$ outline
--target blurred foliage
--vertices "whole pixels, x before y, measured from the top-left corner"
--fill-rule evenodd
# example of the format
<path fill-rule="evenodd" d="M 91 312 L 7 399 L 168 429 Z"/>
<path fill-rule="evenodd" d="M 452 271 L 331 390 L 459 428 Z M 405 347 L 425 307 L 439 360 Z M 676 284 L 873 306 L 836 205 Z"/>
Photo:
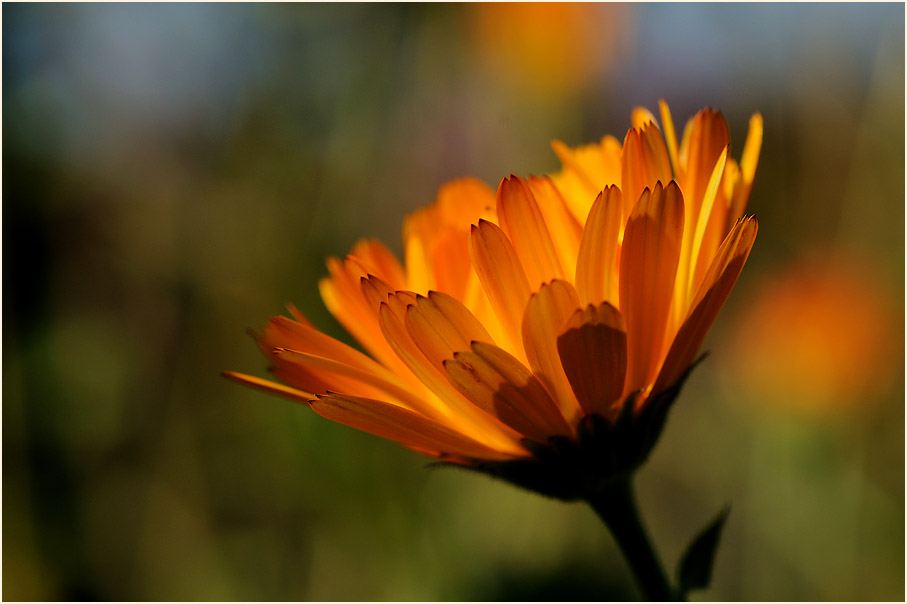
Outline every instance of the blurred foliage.
<path fill-rule="evenodd" d="M 327 332 L 350 341 L 320 304 L 316 286 L 328 255 L 342 255 L 361 237 L 379 237 L 399 253 L 402 215 L 431 200 L 443 181 L 469 173 L 495 186 L 503 176 L 556 170 L 550 139 L 576 144 L 626 132 L 632 107 L 667 100 L 677 121 L 708 103 L 725 111 L 738 157 L 749 116 L 758 109 L 765 117 L 765 141 L 750 209 L 761 220 L 759 239 L 739 285 L 707 344 L 714 354 L 693 376 L 652 459 L 639 475 L 639 501 L 667 565 L 673 567 L 691 537 L 726 501 L 732 504 L 710 589 L 697 598 L 760 600 L 900 600 L 904 595 L 904 321 L 904 49 L 904 5 L 657 4 L 568 6 L 569 17 L 522 6 L 306 4 L 3 4 L 3 599 L 24 600 L 520 600 L 629 599 L 637 594 L 615 546 L 589 509 L 547 501 L 465 472 L 424 470 L 424 458 L 218 378 L 222 368 L 261 373 L 266 363 L 243 329 L 261 324 L 290 300 Z M 869 264 L 893 313 L 885 326 L 885 385 L 830 413 L 769 400 L 733 376 L 734 329 L 769 277 L 816 255 L 832 271 L 839 257 L 858 257 Z M 837 338 L 834 322 L 820 338 Z"/>

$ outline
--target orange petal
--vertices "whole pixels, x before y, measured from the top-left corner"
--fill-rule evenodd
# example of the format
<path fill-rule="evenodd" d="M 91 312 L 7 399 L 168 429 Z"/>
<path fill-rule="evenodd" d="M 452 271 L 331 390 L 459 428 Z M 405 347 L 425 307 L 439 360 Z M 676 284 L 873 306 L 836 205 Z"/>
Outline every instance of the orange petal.
<path fill-rule="evenodd" d="M 377 305 L 371 305 L 363 295 L 360 280 L 370 271 L 380 269 L 364 264 L 358 257 L 348 256 L 342 263 L 334 257 L 327 262 L 331 276 L 323 279 L 319 283 L 320 293 L 327 308 L 349 333 L 353 335 L 373 357 L 390 366 L 394 365 L 395 355 L 381 334 L 377 321 Z M 376 256 L 380 254 L 374 246 L 371 253 Z M 384 266 L 383 272 L 392 270 Z M 385 258 L 383 262 L 388 263 L 391 259 Z M 402 275 L 396 275 L 396 279 L 402 279 Z"/>
<path fill-rule="evenodd" d="M 422 410 L 425 414 L 442 420 L 450 419 L 454 416 L 447 401 L 448 395 L 457 395 L 434 365 L 430 363 L 413 340 L 405 326 L 405 318 L 408 306 L 416 303 L 416 295 L 410 292 L 398 291 L 388 297 L 387 301 L 382 303 L 379 308 L 379 324 L 385 337 L 395 352 L 410 371 L 418 378 L 421 383 L 425 384 L 434 396 L 426 397 L 427 409 Z"/>
<path fill-rule="evenodd" d="M 571 148 L 559 141 L 553 141 L 552 148 L 564 166 L 560 173 L 551 176 L 555 184 L 562 193 L 566 202 L 574 217 L 582 223 L 585 219 L 598 192 L 604 187 L 614 185 L 621 186 L 621 158 L 622 152 L 621 143 L 611 135 L 602 138 L 599 143 Z"/>
<path fill-rule="evenodd" d="M 574 426 L 581 415 L 581 408 L 563 369 L 557 347 L 557 338 L 560 334 L 560 328 L 579 307 L 579 301 L 573 286 L 566 281 L 556 280 L 543 286 L 529 299 L 523 321 L 523 344 L 530 367 L 554 397 L 565 418 Z"/>
<path fill-rule="evenodd" d="M 480 219 L 478 226 L 473 226 L 469 240 L 469 253 L 477 275 L 500 322 L 504 327 L 510 341 L 508 349 L 512 352 L 522 350 L 521 330 L 522 318 L 530 293 L 530 288 L 521 264 L 508 238 L 500 228 L 492 223 Z"/>
<path fill-rule="evenodd" d="M 574 277 L 578 251 L 583 230 L 582 223 L 573 216 L 564 199 L 550 178 L 546 177 L 530 177 L 528 183 L 536 200 L 555 247 L 558 259 L 567 279 L 572 281 Z"/>
<path fill-rule="evenodd" d="M 622 203 L 621 192 L 615 185 L 605 189 L 601 192 L 593 205 L 586 222 L 578 254 L 576 274 L 576 288 L 581 304 L 598 304 L 607 300 L 617 302 L 617 293 L 618 275 L 616 261 L 619 234 L 622 221 Z"/>
<path fill-rule="evenodd" d="M 590 305 L 576 311 L 566 324 L 558 338 L 557 345 L 562 365 L 579 403 L 586 414 L 599 414 L 607 417 L 614 403 L 618 401 L 623 391 L 627 361 L 627 337 L 625 323 L 619 311 L 608 303 Z"/>
<path fill-rule="evenodd" d="M 471 270 L 465 256 L 469 225 L 482 218 L 494 218 L 495 193 L 484 183 L 472 178 L 463 178 L 446 184 L 440 188 L 434 203 L 407 216 L 404 221 L 404 245 L 409 289 L 424 293 L 431 289 L 441 289 L 459 298 L 466 279 Z"/>
<path fill-rule="evenodd" d="M 519 450 L 502 451 L 484 445 L 442 424 L 402 408 L 378 400 L 330 393 L 316 397 L 311 403 L 312 409 L 323 417 L 390 440 L 422 452 L 433 452 L 439 456 L 448 455 L 479 459 L 501 459 L 521 454 Z"/>
<path fill-rule="evenodd" d="M 502 180 L 497 193 L 497 210 L 501 227 L 508 236 L 521 262 L 531 289 L 536 289 L 543 283 L 552 279 L 564 277 L 564 272 L 560 264 L 554 244 L 538 204 L 527 183 L 516 175 Z"/>
<path fill-rule="evenodd" d="M 405 325 L 412 339 L 432 364 L 442 370 L 444 360 L 452 359 L 455 352 L 469 349 L 471 341 L 492 342 L 491 336 L 466 307 L 452 297 L 439 292 L 430 292 L 428 297 L 418 296 L 415 304 L 408 307 L 405 316 Z"/>
<path fill-rule="evenodd" d="M 466 294 L 468 280 L 473 272 L 469 260 L 467 244 L 468 231 L 465 226 L 462 230 L 448 229 L 437 236 L 432 253 L 431 262 L 431 267 L 434 277 L 434 286 L 437 290 L 444 291 L 459 299 L 464 299 Z"/>
<path fill-rule="evenodd" d="M 652 192 L 644 191 L 626 226 L 620 262 L 620 294 L 619 307 L 626 321 L 628 342 L 628 364 L 625 393 L 646 387 L 654 378 L 654 372 L 661 360 L 666 327 L 673 294 L 684 222 L 683 201 L 679 188 L 672 180 L 664 190 L 659 182 Z"/>
<path fill-rule="evenodd" d="M 329 382 L 333 386 L 330 390 L 340 390 L 363 396 L 366 391 L 373 391 L 383 400 L 392 399 L 406 407 L 416 411 L 424 408 L 423 398 L 417 396 L 395 375 L 386 370 L 379 373 L 368 372 L 324 357 L 286 348 L 276 348 L 274 353 L 281 361 L 298 364 L 308 368 L 316 368 L 331 375 Z M 347 378 L 353 380 L 354 386 L 358 382 L 359 388 L 345 390 L 339 387 L 337 377 Z"/>
<path fill-rule="evenodd" d="M 286 307 L 291 316 L 298 322 L 312 327 L 312 324 L 302 313 L 296 306 L 291 303 L 287 303 Z"/>
<path fill-rule="evenodd" d="M 314 395 L 295 388 L 278 383 L 253 376 L 229 371 L 223 371 L 221 375 L 226 378 L 237 383 L 253 388 L 266 393 L 275 395 L 292 400 L 296 402 L 306 403 L 315 396 Z"/>
<path fill-rule="evenodd" d="M 269 354 L 274 348 L 281 347 L 291 348 L 325 357 L 368 371 L 379 371 L 381 366 L 369 357 L 347 345 L 319 331 L 310 325 L 303 324 L 285 317 L 273 317 L 263 331 L 262 335 L 258 337 L 259 343 L 265 353 Z"/>
<path fill-rule="evenodd" d="M 689 225 L 696 224 L 713 172 L 720 155 L 726 150 L 730 143 L 729 129 L 720 111 L 707 108 L 702 110 L 693 118 L 689 138 L 685 170 L 678 180 L 683 190 L 686 207 L 686 219 Z"/>
<path fill-rule="evenodd" d="M 750 217 L 739 221 L 722 244 L 693 302 L 692 309 L 682 325 L 669 350 L 653 390 L 655 394 L 674 384 L 687 370 L 701 346 L 709 329 L 723 306 L 735 284 L 753 246 L 758 228 L 755 218 Z"/>
<path fill-rule="evenodd" d="M 624 204 L 624 217 L 628 215 L 645 188 L 654 186 L 657 181 L 668 182 L 672 175 L 671 164 L 663 138 L 657 126 L 651 121 L 638 128 L 631 128 L 626 135 L 623 146 L 621 187 Z"/>
<path fill-rule="evenodd" d="M 458 352 L 453 359 L 445 362 L 444 366 L 452 383 L 466 396 L 477 405 L 519 432 L 538 442 L 545 443 L 550 436 L 567 436 L 573 434 L 573 430 L 566 422 L 549 394 L 536 377 L 514 357 L 498 347 L 480 342 L 474 342 L 471 351 Z"/>
<path fill-rule="evenodd" d="M 431 269 L 430 250 L 425 246 L 428 242 L 420 238 L 412 237 L 405 240 L 404 245 L 404 254 L 406 266 L 406 288 L 411 291 L 427 291 L 437 286 Z"/>
<path fill-rule="evenodd" d="M 361 264 L 363 272 L 376 275 L 398 290 L 405 285 L 405 272 L 396 256 L 379 241 L 370 239 L 358 242 L 351 251 L 349 255 L 358 260 Z"/>
<path fill-rule="evenodd" d="M 323 364 L 300 362 L 299 358 L 289 359 L 284 355 L 277 354 L 278 348 L 269 352 L 272 363 L 271 371 L 276 378 L 299 389 L 317 394 L 329 391 L 336 391 L 370 397 L 388 398 L 387 390 L 381 388 L 377 388 L 367 381 L 362 380 L 356 374 L 368 375 L 367 372 L 315 355 L 309 356 L 325 359 Z M 346 371 L 336 371 L 336 367 L 346 367 Z M 401 404 L 394 397 L 397 404 Z"/>
<path fill-rule="evenodd" d="M 386 337 L 405 364 L 429 389 L 430 393 L 425 402 L 426 414 L 441 421 L 478 440 L 504 448 L 510 446 L 519 437 L 493 417 L 479 409 L 451 385 L 445 374 L 440 360 L 429 359 L 424 349 L 440 357 L 447 356 L 443 348 L 434 349 L 438 342 L 415 341 L 407 324 L 406 318 L 418 302 L 418 298 L 410 292 L 395 292 L 380 308 L 380 325 Z M 424 334 L 416 328 L 412 333 Z"/>

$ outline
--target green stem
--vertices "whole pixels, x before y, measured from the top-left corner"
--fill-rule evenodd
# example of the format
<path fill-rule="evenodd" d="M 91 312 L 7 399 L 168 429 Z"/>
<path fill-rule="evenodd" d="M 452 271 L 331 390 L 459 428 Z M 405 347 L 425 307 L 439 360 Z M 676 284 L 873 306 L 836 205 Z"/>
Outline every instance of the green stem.
<path fill-rule="evenodd" d="M 629 476 L 605 490 L 589 497 L 587 501 L 610 530 L 626 559 L 645 598 L 650 601 L 674 601 L 678 599 L 671 587 L 663 568 L 656 555 L 639 516 Z"/>

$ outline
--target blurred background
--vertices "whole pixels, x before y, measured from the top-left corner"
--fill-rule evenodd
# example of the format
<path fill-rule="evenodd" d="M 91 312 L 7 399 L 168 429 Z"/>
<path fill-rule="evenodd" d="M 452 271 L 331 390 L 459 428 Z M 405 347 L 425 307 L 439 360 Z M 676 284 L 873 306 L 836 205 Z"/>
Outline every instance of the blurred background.
<path fill-rule="evenodd" d="M 321 305 L 316 286 L 328 256 L 345 254 L 359 237 L 377 237 L 401 253 L 401 220 L 450 179 L 471 174 L 494 186 L 506 175 L 555 172 L 552 138 L 573 145 L 627 132 L 631 108 L 667 100 L 679 125 L 706 104 L 723 110 L 732 132 L 732 156 L 739 158 L 751 113 L 763 113 L 766 133 L 749 210 L 760 218 L 759 239 L 736 289 L 705 345 L 713 354 L 693 375 L 651 460 L 637 476 L 639 503 L 665 564 L 673 569 L 687 542 L 728 502 L 732 506 L 710 588 L 693 596 L 705 600 L 900 600 L 905 596 L 904 413 L 905 10 L 903 4 L 613 5 L 4 4 L 2 8 L 3 214 L 2 597 L 7 600 L 632 600 L 638 595 L 617 548 L 589 508 L 550 501 L 465 472 L 425 469 L 427 460 L 388 442 L 321 419 L 307 409 L 228 383 L 218 375 L 225 368 L 264 376 L 267 363 L 246 333 L 292 302 L 327 332 L 351 342 Z"/>

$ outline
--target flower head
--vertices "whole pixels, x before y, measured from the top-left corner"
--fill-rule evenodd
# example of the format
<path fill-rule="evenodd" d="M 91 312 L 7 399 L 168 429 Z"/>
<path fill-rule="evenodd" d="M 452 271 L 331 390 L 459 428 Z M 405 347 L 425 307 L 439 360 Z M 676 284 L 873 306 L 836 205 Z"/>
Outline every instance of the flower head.
<path fill-rule="evenodd" d="M 867 405 L 880 400 L 894 382 L 900 362 L 899 355 L 901 330 L 896 329 L 895 303 L 877 266 L 852 254 L 844 255 L 826 250 L 814 250 L 811 254 L 761 279 L 746 307 L 742 309 L 728 338 L 724 367 L 735 382 L 763 407 L 775 405 L 787 412 L 794 410 L 815 413 L 865 411 Z"/>
<path fill-rule="evenodd" d="M 294 308 L 292 318 L 274 317 L 256 338 L 281 383 L 229 372 L 228 378 L 305 403 L 322 416 L 392 440 L 443 461 L 484 470 L 550 495 L 572 500 L 618 473 L 631 471 L 647 457 L 674 396 L 748 257 L 758 229 L 754 217 L 742 217 L 752 184 L 761 143 L 761 116 L 754 115 L 740 164 L 728 157 L 729 132 L 721 113 L 706 108 L 688 122 L 679 145 L 667 105 L 660 103 L 664 137 L 652 113 L 638 108 L 622 144 L 611 136 L 579 149 L 553 143 L 564 169 L 549 177 L 506 177 L 495 192 L 476 180 L 463 179 L 444 186 L 433 204 L 407 217 L 404 223 L 405 267 L 378 241 L 361 241 L 344 260 L 332 258 L 319 289 L 329 310 L 369 353 L 365 354 L 318 331 Z"/>

